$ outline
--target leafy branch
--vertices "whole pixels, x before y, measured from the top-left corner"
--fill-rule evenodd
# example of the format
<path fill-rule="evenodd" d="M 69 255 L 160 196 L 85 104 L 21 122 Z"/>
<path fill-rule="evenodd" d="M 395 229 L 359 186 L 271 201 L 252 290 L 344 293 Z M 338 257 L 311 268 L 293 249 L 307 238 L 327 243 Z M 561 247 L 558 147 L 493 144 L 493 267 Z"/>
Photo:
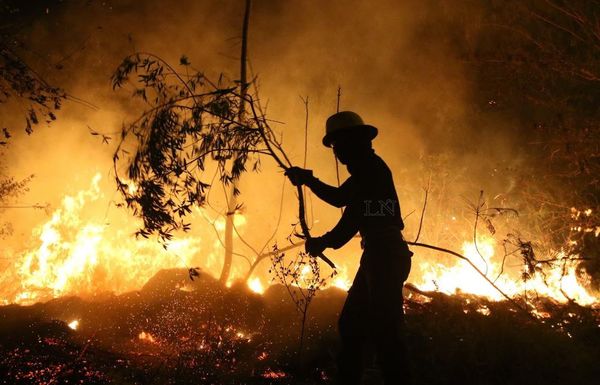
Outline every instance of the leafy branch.
<path fill-rule="evenodd" d="M 223 75 L 215 83 L 199 72 L 189 73 L 190 61 L 183 56 L 179 65 L 186 67 L 186 74 L 180 73 L 157 55 L 138 53 L 125 58 L 112 77 L 113 89 L 121 88 L 131 83 L 135 85 L 133 96 L 149 106 L 136 120 L 122 128 L 118 146 L 113 156 L 114 169 L 117 186 L 129 208 L 144 221 L 136 235 L 146 237 L 156 233 L 162 241 L 169 241 L 177 230 L 189 231 L 191 224 L 185 220 L 194 205 L 203 206 L 211 186 L 204 177 L 208 168 L 217 167 L 222 185 L 228 186 L 237 181 L 245 171 L 259 171 L 260 155 L 268 155 L 285 171 L 292 165 L 261 107 L 257 91 L 241 93 L 239 82 L 226 80 Z M 309 238 L 310 234 L 305 218 L 304 194 L 298 187 L 299 217 L 303 238 Z M 322 259 L 333 267 L 333 263 L 322 254 Z M 240 114 L 240 109 L 247 109 L 248 114 Z M 240 194 L 236 187 L 234 194 Z"/>

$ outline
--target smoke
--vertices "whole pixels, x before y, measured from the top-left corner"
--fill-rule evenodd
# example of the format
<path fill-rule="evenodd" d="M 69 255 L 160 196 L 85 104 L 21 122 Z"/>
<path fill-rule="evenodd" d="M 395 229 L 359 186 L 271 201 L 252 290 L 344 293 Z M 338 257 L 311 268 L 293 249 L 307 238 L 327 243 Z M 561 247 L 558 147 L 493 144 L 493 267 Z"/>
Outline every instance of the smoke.
<path fill-rule="evenodd" d="M 295 164 L 303 164 L 305 110 L 301 98 L 309 97 L 308 166 L 323 180 L 334 185 L 336 172 L 332 153 L 320 145 L 326 118 L 336 111 L 337 89 L 341 87 L 340 109 L 357 111 L 365 121 L 378 127 L 380 134 L 373 145 L 394 172 L 402 207 L 407 219 L 407 235 L 415 237 L 423 196 L 422 190 L 431 180 L 429 208 L 422 236 L 431 241 L 450 242 L 448 234 L 469 240 L 472 218 L 465 209 L 465 200 L 476 201 L 481 188 L 504 203 L 515 184 L 512 171 L 524 160 L 515 148 L 514 121 L 509 117 L 487 119 L 478 112 L 484 101 L 475 99 L 476 76 L 465 63 L 460 41 L 475 38 L 481 10 L 475 3 L 456 8 L 455 2 L 419 1 L 292 1 L 254 0 L 249 37 L 250 66 L 271 119 L 285 123 L 274 125 L 283 135 L 284 147 Z M 27 48 L 24 55 L 49 82 L 60 86 L 85 103 L 69 101 L 51 126 L 38 128 L 32 136 L 17 135 L 3 160 L 16 177 L 36 174 L 23 201 L 47 203 L 56 208 L 65 194 L 84 189 L 97 171 L 103 175 L 102 189 L 112 197 L 111 159 L 115 138 L 106 146 L 92 131 L 115 136 L 123 123 L 135 118 L 129 91 L 112 91 L 109 78 L 124 56 L 135 51 L 151 52 L 176 65 L 184 53 L 196 68 L 215 78 L 221 72 L 236 80 L 238 70 L 243 1 L 135 1 L 95 2 L 86 1 L 56 2 L 18 33 Z M 246 234 L 252 244 L 266 242 L 278 219 L 279 195 L 285 178 L 274 165 L 266 161 L 262 174 L 245 176 L 240 184 L 249 224 Z M 15 236 L 4 241 L 16 250 L 26 245 L 31 227 L 48 219 L 44 212 L 5 211 L 3 215 L 15 225 Z M 325 232 L 336 222 L 340 212 L 313 199 L 311 213 L 314 234 Z M 295 196 L 286 185 L 283 215 L 277 239 L 283 243 L 296 214 Z M 356 242 L 348 249 L 335 253 L 343 268 L 355 268 L 360 251 Z M 4 124 L 19 127 L 22 113 L 17 109 L 11 111 Z M 130 215 L 112 206 L 107 198 L 106 204 L 109 215 Z M 217 206 L 223 207 L 223 199 L 216 196 Z M 342 179 L 348 175 L 342 168 Z"/>

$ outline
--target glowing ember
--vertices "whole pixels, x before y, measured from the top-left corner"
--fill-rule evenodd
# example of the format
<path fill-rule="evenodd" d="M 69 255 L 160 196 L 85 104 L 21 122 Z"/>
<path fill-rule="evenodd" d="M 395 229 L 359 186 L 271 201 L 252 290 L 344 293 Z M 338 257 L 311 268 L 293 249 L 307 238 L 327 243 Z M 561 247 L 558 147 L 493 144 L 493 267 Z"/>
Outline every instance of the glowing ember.
<path fill-rule="evenodd" d="M 476 311 L 481 314 L 487 316 L 489 316 L 491 313 L 490 309 L 486 306 L 480 306 Z"/>
<path fill-rule="evenodd" d="M 280 371 L 277 371 L 269 370 L 265 372 L 262 375 L 263 378 L 269 378 L 273 379 L 284 378 L 286 377 L 286 374 L 284 372 Z"/>
<path fill-rule="evenodd" d="M 546 311 L 541 311 L 536 309 L 532 309 L 532 314 L 538 318 L 550 318 L 551 316 L 551 314 L 550 313 Z"/>
<path fill-rule="evenodd" d="M 261 281 L 258 277 L 248 280 L 247 286 L 254 292 L 259 294 L 263 294 L 265 291 L 265 289 Z"/>
<path fill-rule="evenodd" d="M 138 339 L 142 341 L 144 341 L 155 344 L 157 342 L 154 336 L 151 334 L 144 331 L 143 331 L 138 334 Z"/>
<path fill-rule="evenodd" d="M 79 326 L 79 320 L 72 320 L 67 326 L 73 330 L 77 330 Z"/>

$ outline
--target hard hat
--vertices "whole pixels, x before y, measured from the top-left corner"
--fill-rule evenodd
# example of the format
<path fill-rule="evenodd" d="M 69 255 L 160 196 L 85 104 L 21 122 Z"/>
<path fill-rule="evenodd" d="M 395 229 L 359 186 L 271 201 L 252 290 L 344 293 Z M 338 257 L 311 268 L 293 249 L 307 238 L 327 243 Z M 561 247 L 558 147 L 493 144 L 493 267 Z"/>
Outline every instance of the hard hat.
<path fill-rule="evenodd" d="M 356 113 L 351 111 L 342 111 L 329 117 L 326 122 L 326 133 L 322 141 L 326 147 L 330 147 L 334 139 L 341 135 L 353 133 L 361 133 L 365 135 L 365 137 L 371 140 L 377 136 L 378 132 L 377 128 L 373 126 L 364 124 L 364 122 L 360 116 Z"/>

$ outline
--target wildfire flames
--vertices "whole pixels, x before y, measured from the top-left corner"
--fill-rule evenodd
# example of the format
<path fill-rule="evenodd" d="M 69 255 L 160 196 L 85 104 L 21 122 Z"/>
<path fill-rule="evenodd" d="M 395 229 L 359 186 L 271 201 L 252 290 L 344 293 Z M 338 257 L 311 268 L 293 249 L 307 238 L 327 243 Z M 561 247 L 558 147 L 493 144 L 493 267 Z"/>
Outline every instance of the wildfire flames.
<path fill-rule="evenodd" d="M 96 220 L 85 220 L 85 211 L 89 206 L 97 203 L 102 196 L 99 186 L 101 177 L 98 173 L 92 180 L 90 188 L 63 198 L 60 207 L 54 210 L 49 220 L 33 230 L 34 247 L 16 256 L 14 264 L 0 275 L 0 281 L 4 283 L 0 292 L 1 302 L 27 304 L 66 295 L 94 295 L 106 291 L 122 292 L 139 288 L 160 269 L 166 267 L 188 267 L 192 257 L 198 248 L 199 240 L 189 237 L 184 237 L 172 242 L 168 251 L 163 250 L 156 242 L 145 240 L 138 240 L 131 238 L 135 227 L 119 225 L 118 229 Z"/>
<path fill-rule="evenodd" d="M 474 242 L 464 242 L 462 246 L 462 253 L 482 271 L 487 270 L 487 275 L 493 279 L 498 278 L 495 282 L 508 296 L 517 296 L 528 292 L 551 298 L 564 304 L 570 299 L 582 305 L 590 305 L 598 303 L 600 299 L 587 288 L 591 282 L 591 277 L 584 271 L 578 271 L 578 264 L 571 263 L 563 269 L 557 268 L 548 271 L 545 276 L 541 274 L 534 274 L 532 279 L 526 280 L 519 279 L 507 274 L 500 274 L 502 270 L 501 260 L 494 259 L 496 242 L 490 238 L 483 238 L 477 241 L 477 247 Z M 422 290 L 429 291 L 440 291 L 450 295 L 461 292 L 478 295 L 494 300 L 501 300 L 505 298 L 479 275 L 471 266 L 461 260 L 451 265 L 421 262 L 419 266 L 423 272 L 422 276 L 414 280 L 414 284 Z M 560 252 L 557 259 L 566 258 Z"/>
<path fill-rule="evenodd" d="M 131 236 L 137 228 L 135 223 L 106 224 L 96 219 L 87 219 L 84 214 L 88 207 L 99 203 L 103 195 L 99 186 L 101 178 L 99 174 L 94 176 L 88 189 L 64 197 L 60 206 L 52 212 L 49 220 L 33 230 L 33 246 L 14 256 L 14 263 L 0 275 L 0 303 L 28 304 L 67 295 L 95 295 L 105 292 L 121 293 L 141 288 L 148 280 L 161 269 L 179 267 L 184 268 L 200 264 L 203 270 L 216 276 L 221 266 L 222 246 L 214 236 L 209 240 L 187 234 L 169 243 L 166 250 L 153 239 L 136 239 Z M 600 304 L 600 298 L 589 289 L 590 277 L 574 263 L 550 271 L 544 276 L 533 273 L 532 278 L 524 281 L 514 274 L 501 273 L 503 268 L 501 258 L 494 257 L 497 246 L 494 239 L 482 237 L 476 244 L 467 241 L 462 244 L 462 253 L 490 277 L 507 295 L 516 296 L 533 292 L 564 303 L 571 299 L 582 305 Z M 423 291 L 440 291 L 448 294 L 467 293 L 485 297 L 492 300 L 502 300 L 503 296 L 463 261 L 450 259 L 444 264 L 420 259 L 416 249 L 410 281 Z M 330 285 L 346 290 L 350 287 L 355 268 L 341 265 Z M 272 278 L 265 276 L 253 276 L 247 282 L 248 288 L 259 294 L 264 293 Z M 243 276 L 244 266 L 234 266 L 232 280 Z M 236 213 L 235 225 L 241 228 L 246 224 L 246 217 Z M 218 219 L 213 222 L 215 231 L 224 232 L 224 220 Z M 153 336 L 142 332 L 138 338 L 153 342 Z M 79 323 L 76 319 L 68 325 L 75 330 Z M 200 253 L 205 257 L 199 261 Z M 566 256 L 559 254 L 558 259 Z"/>

